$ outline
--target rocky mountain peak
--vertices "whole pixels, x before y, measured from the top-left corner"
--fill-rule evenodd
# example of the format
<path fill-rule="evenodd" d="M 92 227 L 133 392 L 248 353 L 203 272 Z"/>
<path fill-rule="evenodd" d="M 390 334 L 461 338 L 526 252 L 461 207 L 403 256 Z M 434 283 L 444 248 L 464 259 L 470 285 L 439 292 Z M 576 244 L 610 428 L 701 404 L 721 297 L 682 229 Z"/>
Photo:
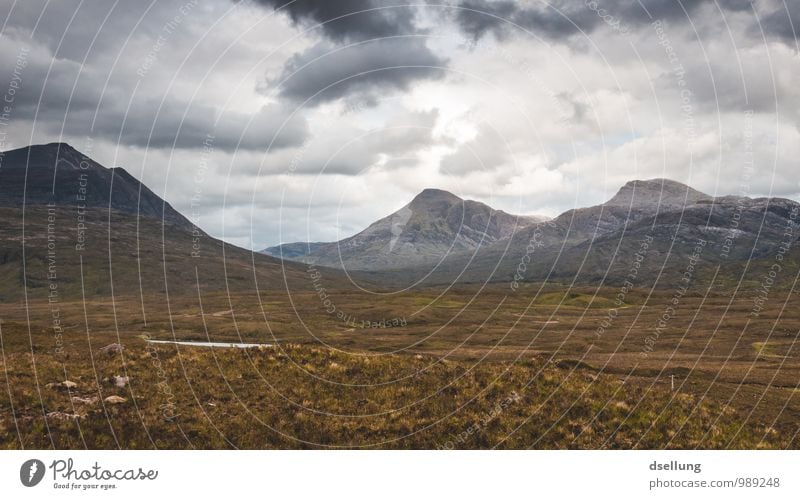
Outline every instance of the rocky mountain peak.
<path fill-rule="evenodd" d="M 490 207 L 477 201 L 465 200 L 445 190 L 428 188 L 419 193 L 406 205 L 399 210 L 375 222 L 358 234 L 334 243 L 317 244 L 312 249 L 298 251 L 297 245 L 288 244 L 263 250 L 268 254 L 331 266 L 344 265 L 347 269 L 366 270 L 393 268 L 406 266 L 436 264 L 446 255 L 462 251 L 472 251 L 511 236 L 517 229 L 539 221 L 534 217 L 518 217 Z"/>
<path fill-rule="evenodd" d="M 29 169 L 42 168 L 52 168 L 56 165 L 60 168 L 69 167 L 76 169 L 83 167 L 83 169 L 102 167 L 83 154 L 78 151 L 67 143 L 61 142 L 55 142 L 46 144 L 34 145 L 4 152 L 2 154 L 2 168 L 9 168 Z"/>
<path fill-rule="evenodd" d="M 438 189 L 428 188 L 422 191 L 416 196 L 413 199 L 408 206 L 412 209 L 419 208 L 429 208 L 435 206 L 448 207 L 458 203 L 462 203 L 465 201 L 457 196 L 447 191 Z"/>
<path fill-rule="evenodd" d="M 635 180 L 627 182 L 612 199 L 605 203 L 606 206 L 621 206 L 635 208 L 643 208 L 654 209 L 658 207 L 672 209 L 697 204 L 698 202 L 711 201 L 712 197 L 679 182 L 667 179 L 660 178 L 648 180 Z"/>

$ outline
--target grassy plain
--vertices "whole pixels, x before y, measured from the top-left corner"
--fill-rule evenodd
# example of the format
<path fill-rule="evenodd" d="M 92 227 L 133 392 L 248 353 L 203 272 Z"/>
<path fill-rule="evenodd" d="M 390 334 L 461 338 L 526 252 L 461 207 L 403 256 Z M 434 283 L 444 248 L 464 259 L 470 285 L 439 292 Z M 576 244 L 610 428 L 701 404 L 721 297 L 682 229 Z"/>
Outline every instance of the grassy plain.
<path fill-rule="evenodd" d="M 2 361 L 0 368 L 0 446 L 11 448 L 306 448 L 329 447 L 435 448 L 798 448 L 800 427 L 800 355 L 797 345 L 800 317 L 794 292 L 775 290 L 755 315 L 753 291 L 735 294 L 697 288 L 680 295 L 670 290 L 629 290 L 618 303 L 619 289 L 526 284 L 513 292 L 507 285 L 475 286 L 366 294 L 353 289 L 287 292 L 273 289 L 259 293 L 184 292 L 167 297 L 127 295 L 52 303 L 41 300 L 0 305 Z M 270 344 L 260 349 L 226 349 L 147 343 L 147 338 L 160 340 L 227 341 Z M 51 325 L 55 305 L 64 334 L 58 339 Z M 121 352 L 99 350 L 116 342 L 124 347 Z M 114 385 L 114 376 L 130 377 L 124 387 Z M 123 397 L 125 402 L 104 402 L 109 395 Z M 52 385 L 67 380 L 77 383 L 73 388 Z"/>

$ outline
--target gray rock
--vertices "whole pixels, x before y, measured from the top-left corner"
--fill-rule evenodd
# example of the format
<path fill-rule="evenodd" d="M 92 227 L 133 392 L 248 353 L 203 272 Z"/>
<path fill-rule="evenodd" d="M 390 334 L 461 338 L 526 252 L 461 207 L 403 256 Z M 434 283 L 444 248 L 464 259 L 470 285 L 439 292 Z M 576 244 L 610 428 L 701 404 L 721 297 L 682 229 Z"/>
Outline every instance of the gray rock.
<path fill-rule="evenodd" d="M 113 343 L 101 348 L 97 350 L 102 353 L 113 354 L 121 353 L 125 349 L 122 345 L 118 343 Z"/>
<path fill-rule="evenodd" d="M 93 405 L 98 401 L 98 397 L 82 397 L 74 396 L 70 398 L 73 403 L 74 403 L 86 405 Z"/>
<path fill-rule="evenodd" d="M 50 383 L 45 386 L 55 389 L 69 390 L 77 388 L 77 383 L 67 380 L 57 383 Z"/>
<path fill-rule="evenodd" d="M 115 386 L 119 388 L 123 388 L 130 382 L 130 378 L 127 376 L 113 376 L 111 379 Z"/>
<path fill-rule="evenodd" d="M 46 418 L 59 421 L 72 421 L 76 419 L 81 419 L 85 417 L 85 415 L 74 414 L 57 411 L 53 411 L 46 414 Z"/>

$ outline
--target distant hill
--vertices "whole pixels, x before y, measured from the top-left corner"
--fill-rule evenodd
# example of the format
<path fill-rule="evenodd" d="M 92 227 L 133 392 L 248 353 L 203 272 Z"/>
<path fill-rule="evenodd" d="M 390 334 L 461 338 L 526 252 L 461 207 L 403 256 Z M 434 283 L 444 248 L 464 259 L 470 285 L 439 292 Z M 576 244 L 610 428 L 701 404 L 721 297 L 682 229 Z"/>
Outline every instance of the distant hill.
<path fill-rule="evenodd" d="M 331 243 L 327 243 L 311 242 L 307 243 L 301 242 L 294 243 L 288 243 L 267 248 L 261 251 L 261 253 L 286 260 L 305 261 L 313 261 L 313 258 L 308 258 L 320 248 Z"/>
<path fill-rule="evenodd" d="M 408 204 L 396 212 L 375 222 L 358 234 L 334 243 L 291 243 L 265 249 L 263 253 L 291 260 L 297 260 L 332 267 L 343 267 L 348 270 L 378 270 L 421 265 L 431 267 L 450 254 L 470 254 L 482 247 L 487 247 L 501 240 L 506 239 L 522 228 L 543 220 L 543 218 L 514 216 L 476 201 L 465 200 L 449 192 L 436 189 L 425 189 Z"/>

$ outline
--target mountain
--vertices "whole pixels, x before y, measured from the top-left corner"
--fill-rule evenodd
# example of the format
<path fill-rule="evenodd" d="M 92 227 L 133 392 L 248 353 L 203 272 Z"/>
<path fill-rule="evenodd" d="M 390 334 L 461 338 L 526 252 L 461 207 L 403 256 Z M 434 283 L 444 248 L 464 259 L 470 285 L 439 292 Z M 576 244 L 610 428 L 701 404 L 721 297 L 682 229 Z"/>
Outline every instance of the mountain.
<path fill-rule="evenodd" d="M 138 295 L 159 298 L 164 305 L 164 295 L 197 297 L 200 292 L 227 292 L 288 289 L 313 290 L 304 266 L 248 251 L 213 238 L 195 226 L 152 191 L 121 168 L 106 168 L 64 143 L 31 146 L 3 153 L 0 165 L 0 302 L 39 298 L 47 300 L 52 291 L 58 300 Z M 345 282 L 337 272 L 325 272 L 324 278 L 337 286 Z"/>
<path fill-rule="evenodd" d="M 683 184 L 669 179 L 660 178 L 649 180 L 635 180 L 627 182 L 604 206 L 618 206 L 635 208 L 639 210 L 658 211 L 668 211 L 705 202 L 710 202 L 714 198 Z"/>
<path fill-rule="evenodd" d="M 662 213 L 677 211 L 702 203 L 711 202 L 713 198 L 676 181 L 660 178 L 649 180 L 636 180 L 628 182 L 608 201 L 600 205 L 569 210 L 555 218 L 555 223 L 567 231 L 564 237 L 573 242 L 583 241 L 612 233 L 621 229 L 627 224 Z"/>
<path fill-rule="evenodd" d="M 193 225 L 171 206 L 122 168 L 106 168 L 65 143 L 51 143 L 44 145 L 35 145 L 4 152 L 0 172 L 0 206 L 40 205 L 50 203 L 59 205 L 111 210 L 157 219 L 163 219 L 166 223 L 190 229 Z"/>
<path fill-rule="evenodd" d="M 375 222 L 358 234 L 334 243 L 291 243 L 265 249 L 261 252 L 274 256 L 332 267 L 343 267 L 348 270 L 377 270 L 421 265 L 429 268 L 450 254 L 472 254 L 477 250 L 508 238 L 522 228 L 544 219 L 535 217 L 518 217 L 490 207 L 477 201 L 465 200 L 449 192 L 436 189 L 425 189 L 408 204 L 390 215 Z"/>
<path fill-rule="evenodd" d="M 632 278 L 636 286 L 675 286 L 696 254 L 700 253 L 691 278 L 698 282 L 711 277 L 719 266 L 719 278 L 728 281 L 741 277 L 742 263 L 753 261 L 752 269 L 764 267 L 756 262 L 773 260 L 782 245 L 789 245 L 791 258 L 796 258 L 800 204 L 790 200 L 777 198 L 751 198 L 735 196 L 713 197 L 669 179 L 628 181 L 608 202 L 595 206 L 570 210 L 549 221 L 531 224 L 518 230 L 511 238 L 479 249 L 472 255 L 453 254 L 446 257 L 433 272 L 424 266 L 404 268 L 402 273 L 384 273 L 383 279 L 399 287 L 415 283 L 423 285 L 441 285 L 456 282 L 501 282 L 552 281 L 570 283 L 621 285 Z"/>

